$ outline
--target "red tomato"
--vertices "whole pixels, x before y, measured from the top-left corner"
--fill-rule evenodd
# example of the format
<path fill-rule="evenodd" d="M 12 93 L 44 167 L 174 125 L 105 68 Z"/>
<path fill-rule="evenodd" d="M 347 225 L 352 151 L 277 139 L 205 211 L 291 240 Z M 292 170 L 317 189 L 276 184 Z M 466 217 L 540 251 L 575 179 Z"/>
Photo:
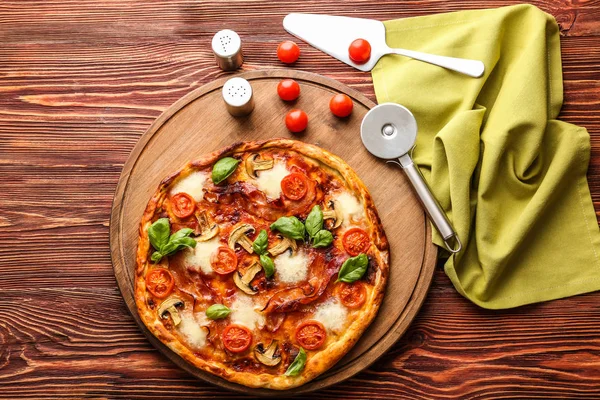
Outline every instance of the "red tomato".
<path fill-rule="evenodd" d="M 332 97 L 330 101 L 329 106 L 331 111 L 335 116 L 343 118 L 348 116 L 352 113 L 353 107 L 353 103 L 350 97 L 344 94 L 340 93 Z"/>
<path fill-rule="evenodd" d="M 300 173 L 293 173 L 283 178 L 281 182 L 281 188 L 284 196 L 292 200 L 299 200 L 305 196 L 307 192 L 308 188 L 308 179 L 304 174 Z"/>
<path fill-rule="evenodd" d="M 227 326 L 223 331 L 221 337 L 224 346 L 231 352 L 235 353 L 239 353 L 244 351 L 248 349 L 252 342 L 252 334 L 250 330 L 244 326 L 231 324 Z"/>
<path fill-rule="evenodd" d="M 167 269 L 163 268 L 155 268 L 148 273 L 146 277 L 146 286 L 148 291 L 154 296 L 160 299 L 164 298 L 170 294 L 173 288 L 174 284 L 174 279 L 172 274 Z"/>
<path fill-rule="evenodd" d="M 180 218 L 185 218 L 193 214 L 195 207 L 195 200 L 189 195 L 185 193 L 178 193 L 171 197 L 172 210 L 175 215 Z"/>
<path fill-rule="evenodd" d="M 337 294 L 341 301 L 344 306 L 355 309 L 360 307 L 364 304 L 366 299 L 367 293 L 364 283 L 357 281 L 356 282 L 350 283 L 341 282 L 336 289 Z"/>
<path fill-rule="evenodd" d="M 370 242 L 368 234 L 363 230 L 359 228 L 352 228 L 345 232 L 343 239 L 343 245 L 346 251 L 352 256 L 356 256 L 367 251 L 370 246 Z"/>
<path fill-rule="evenodd" d="M 277 49 L 277 56 L 282 63 L 290 64 L 296 62 L 298 59 L 300 54 L 300 50 L 298 46 L 295 42 L 289 40 L 280 43 Z"/>
<path fill-rule="evenodd" d="M 357 64 L 363 64 L 367 62 L 370 58 L 371 52 L 371 48 L 370 44 L 367 40 L 363 39 L 355 39 L 350 45 L 348 50 L 350 59 Z"/>
<path fill-rule="evenodd" d="M 297 341 L 299 345 L 308 350 L 315 350 L 319 348 L 323 345 L 325 341 L 327 336 L 326 331 L 324 327 L 320 322 L 314 320 L 310 320 L 301 323 L 297 328 L 295 336 Z"/>
<path fill-rule="evenodd" d="M 298 109 L 293 109 L 286 115 L 285 119 L 285 123 L 288 129 L 289 130 L 294 133 L 299 133 L 306 129 L 308 122 L 308 118 L 307 114 L 303 111 Z"/>
<path fill-rule="evenodd" d="M 224 275 L 228 274 L 236 270 L 238 261 L 235 252 L 229 248 L 224 246 L 222 246 L 217 249 L 217 251 L 211 255 L 211 267 L 217 274 Z"/>
<path fill-rule="evenodd" d="M 287 101 L 291 101 L 295 100 L 299 97 L 300 93 L 300 86 L 295 80 L 291 79 L 284 79 L 278 84 L 277 89 L 278 94 L 281 99 Z"/>

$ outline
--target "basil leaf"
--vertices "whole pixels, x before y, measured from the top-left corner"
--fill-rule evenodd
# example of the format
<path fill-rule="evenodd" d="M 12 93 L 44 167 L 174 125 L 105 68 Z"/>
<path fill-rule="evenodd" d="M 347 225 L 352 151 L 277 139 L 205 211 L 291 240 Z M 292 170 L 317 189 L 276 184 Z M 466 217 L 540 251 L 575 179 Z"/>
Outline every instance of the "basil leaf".
<path fill-rule="evenodd" d="M 183 238 L 176 239 L 170 242 L 174 244 L 177 248 L 179 251 L 179 249 L 183 249 L 185 247 L 194 248 L 197 244 L 196 240 L 195 240 L 191 237 L 181 237 Z"/>
<path fill-rule="evenodd" d="M 260 257 L 260 263 L 264 269 L 265 275 L 268 279 L 272 276 L 273 276 L 275 268 L 273 260 L 267 255 L 265 254 L 261 254 Z"/>
<path fill-rule="evenodd" d="M 217 161 L 213 167 L 211 177 L 214 184 L 219 184 L 232 174 L 235 170 L 240 161 L 234 158 L 230 157 L 226 157 Z"/>
<path fill-rule="evenodd" d="M 155 250 L 159 250 L 169 242 L 170 227 L 169 218 L 160 218 L 151 225 L 147 230 L 149 238 L 151 244 Z"/>
<path fill-rule="evenodd" d="M 266 253 L 268 245 L 268 236 L 267 231 L 263 229 L 264 230 L 261 230 L 259 234 L 253 243 L 252 246 L 253 249 L 257 254 L 262 255 Z"/>
<path fill-rule="evenodd" d="M 160 253 L 164 256 L 170 255 L 176 252 L 176 247 L 175 243 L 171 242 L 170 242 L 166 244 L 168 245 L 163 246 L 163 247 L 160 251 Z"/>
<path fill-rule="evenodd" d="M 173 234 L 169 237 L 169 241 L 172 241 L 180 239 L 184 237 L 190 236 L 193 231 L 191 228 L 183 228 Z"/>
<path fill-rule="evenodd" d="M 294 360 L 287 369 L 285 373 L 286 376 L 296 376 L 300 374 L 304 368 L 306 363 L 307 357 L 305 350 L 301 347 L 298 354 Z"/>
<path fill-rule="evenodd" d="M 207 308 L 206 311 L 206 315 L 209 319 L 213 320 L 226 318 L 231 312 L 231 310 L 226 306 L 222 304 L 214 304 Z"/>
<path fill-rule="evenodd" d="M 368 257 L 363 253 L 357 256 L 349 258 L 343 263 L 341 268 L 338 274 L 338 278 L 336 282 L 340 281 L 348 283 L 351 283 L 358 280 L 363 276 L 367 269 L 368 263 Z"/>
<path fill-rule="evenodd" d="M 183 237 L 169 242 L 168 244 L 161 249 L 161 253 L 166 256 L 171 255 L 182 249 L 187 248 L 194 248 L 197 243 L 193 238 L 189 237 Z"/>
<path fill-rule="evenodd" d="M 329 246 L 333 241 L 333 236 L 331 232 L 326 230 L 319 230 L 313 238 L 313 241 L 312 246 L 315 248 L 320 248 Z"/>
<path fill-rule="evenodd" d="M 304 241 L 305 232 L 305 228 L 301 221 L 296 217 L 292 216 L 293 217 L 281 217 L 276 221 L 270 225 L 270 229 L 278 231 L 288 238 Z"/>
<path fill-rule="evenodd" d="M 151 260 L 156 263 L 160 261 L 163 257 L 163 254 L 158 251 L 155 251 L 151 256 Z"/>
<path fill-rule="evenodd" d="M 193 238 L 189 237 L 192 234 L 193 230 L 189 228 L 184 228 L 169 236 L 170 230 L 169 218 L 161 218 L 152 224 L 148 229 L 148 236 L 153 247 L 157 250 L 151 256 L 151 260 L 156 263 L 160 261 L 165 256 L 171 255 L 180 250 L 187 247 L 192 248 L 196 246 L 196 242 Z"/>
<path fill-rule="evenodd" d="M 323 229 L 323 215 L 321 210 L 319 206 L 315 205 L 312 209 L 307 218 L 305 222 L 305 227 L 308 234 L 313 239 L 317 233 Z"/>

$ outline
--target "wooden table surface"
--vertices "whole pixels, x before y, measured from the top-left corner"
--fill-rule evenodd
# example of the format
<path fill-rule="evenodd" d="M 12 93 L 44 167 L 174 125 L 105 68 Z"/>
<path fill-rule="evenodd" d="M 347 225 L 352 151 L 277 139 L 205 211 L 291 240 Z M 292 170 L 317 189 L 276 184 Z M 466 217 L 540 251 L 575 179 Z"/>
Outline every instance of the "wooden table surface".
<path fill-rule="evenodd" d="M 109 218 L 113 193 L 122 167 L 136 141 L 163 110 L 186 93 L 225 74 L 215 66 L 209 40 L 219 29 L 232 28 L 242 35 L 246 60 L 243 70 L 283 67 L 274 56 L 277 43 L 289 37 L 280 25 L 284 14 L 294 11 L 339 14 L 383 20 L 465 9 L 509 5 L 513 1 L 398 1 L 364 0 L 355 2 L 201 1 L 3 1 L 0 9 L 0 398 L 220 398 L 243 397 L 191 378 L 151 347 L 129 315 L 114 280 L 108 244 Z M 407 334 L 372 367 L 348 381 L 315 394 L 315 398 L 361 399 L 366 398 L 600 398 L 600 292 L 501 312 L 481 310 L 458 295 L 439 267 L 425 305 Z M 561 26 L 565 98 L 562 119 L 588 128 L 592 142 L 592 159 L 588 175 L 596 209 L 600 211 L 600 1 L 547 1 L 534 3 L 555 16 Z M 375 99 L 370 74 L 359 72 L 303 44 L 297 68 L 337 79 Z"/>

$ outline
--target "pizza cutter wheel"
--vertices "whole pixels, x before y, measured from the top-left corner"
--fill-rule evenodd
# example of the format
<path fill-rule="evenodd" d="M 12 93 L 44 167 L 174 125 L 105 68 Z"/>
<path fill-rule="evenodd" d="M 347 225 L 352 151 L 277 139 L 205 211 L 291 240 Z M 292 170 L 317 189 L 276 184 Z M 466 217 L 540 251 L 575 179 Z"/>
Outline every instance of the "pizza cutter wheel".
<path fill-rule="evenodd" d="M 433 224 L 441 235 L 444 241 L 446 249 L 452 253 L 457 253 L 461 250 L 462 246 L 458 236 L 444 212 L 425 181 L 418 167 L 409 155 L 415 144 L 417 132 L 417 125 L 414 116 L 406 107 L 392 103 L 383 103 L 372 108 L 365 116 L 361 125 L 361 139 L 368 151 L 375 156 L 400 166 L 406 174 Z M 455 243 L 451 246 L 452 238 Z"/>

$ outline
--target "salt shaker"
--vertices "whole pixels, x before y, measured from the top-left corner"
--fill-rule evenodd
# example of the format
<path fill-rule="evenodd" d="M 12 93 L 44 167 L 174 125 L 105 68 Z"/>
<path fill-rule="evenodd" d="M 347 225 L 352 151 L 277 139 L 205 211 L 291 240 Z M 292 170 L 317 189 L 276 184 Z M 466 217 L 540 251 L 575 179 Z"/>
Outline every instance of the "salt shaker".
<path fill-rule="evenodd" d="M 235 117 L 248 115 L 254 108 L 254 102 L 252 88 L 250 84 L 246 79 L 239 77 L 233 77 L 226 82 L 223 87 L 222 93 L 228 112 Z"/>

